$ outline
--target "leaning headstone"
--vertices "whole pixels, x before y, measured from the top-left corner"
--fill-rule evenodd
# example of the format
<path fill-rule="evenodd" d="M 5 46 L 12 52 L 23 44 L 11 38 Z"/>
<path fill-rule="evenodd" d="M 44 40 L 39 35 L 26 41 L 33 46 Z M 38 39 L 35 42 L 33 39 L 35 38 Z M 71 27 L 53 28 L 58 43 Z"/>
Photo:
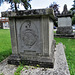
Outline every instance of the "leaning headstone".
<path fill-rule="evenodd" d="M 58 27 L 56 33 L 56 34 L 60 36 L 65 36 L 66 37 L 67 36 L 71 36 L 75 34 L 73 34 L 72 23 L 72 16 L 70 12 L 69 14 L 69 11 L 67 9 L 67 5 L 65 3 L 64 8 L 62 14 L 58 15 Z"/>
<path fill-rule="evenodd" d="M 8 62 L 10 64 L 16 64 L 16 65 L 23 61 L 26 64 L 36 65 L 39 64 L 40 66 L 47 67 L 53 67 L 54 63 L 54 55 L 55 43 L 53 33 L 53 26 L 54 14 L 52 9 L 38 9 L 36 10 L 29 10 L 14 12 L 2 12 L 2 16 L 5 17 L 9 17 L 9 21 L 10 29 L 11 36 L 12 50 L 12 54 L 9 59 Z"/>

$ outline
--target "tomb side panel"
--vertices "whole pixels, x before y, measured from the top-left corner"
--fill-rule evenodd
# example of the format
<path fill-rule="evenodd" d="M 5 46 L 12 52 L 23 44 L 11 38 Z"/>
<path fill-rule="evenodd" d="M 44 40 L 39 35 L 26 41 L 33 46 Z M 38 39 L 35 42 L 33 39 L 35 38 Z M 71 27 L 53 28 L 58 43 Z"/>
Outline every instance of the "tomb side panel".
<path fill-rule="evenodd" d="M 41 33 L 41 29 L 40 20 L 39 18 L 35 19 L 37 18 L 33 19 L 28 19 L 30 18 L 27 19 L 23 18 L 25 19 L 20 18 L 16 20 L 17 31 L 18 45 L 18 50 L 19 54 L 23 53 L 21 54 L 28 54 L 26 55 L 35 53 L 42 54 L 43 49 L 42 44 L 42 40 L 41 35 L 42 37 Z"/>
<path fill-rule="evenodd" d="M 15 21 L 17 21 L 13 18 L 9 18 L 10 31 L 11 38 L 12 50 L 12 54 L 18 54 L 17 47 L 17 38 L 16 29 L 16 25 Z"/>
<path fill-rule="evenodd" d="M 49 25 L 48 16 L 42 16 L 41 19 L 41 26 L 42 30 L 41 28 L 42 32 L 42 36 L 43 46 L 43 55 L 45 56 L 49 56 Z"/>
<path fill-rule="evenodd" d="M 72 21 L 70 17 L 61 17 L 63 18 L 58 18 L 58 27 L 65 27 L 72 26 Z"/>

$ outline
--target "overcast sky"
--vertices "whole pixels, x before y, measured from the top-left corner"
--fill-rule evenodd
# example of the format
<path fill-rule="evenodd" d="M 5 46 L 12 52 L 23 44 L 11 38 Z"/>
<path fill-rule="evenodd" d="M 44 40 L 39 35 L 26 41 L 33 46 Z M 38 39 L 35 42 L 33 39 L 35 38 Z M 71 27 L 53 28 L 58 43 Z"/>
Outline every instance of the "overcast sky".
<path fill-rule="evenodd" d="M 49 7 L 50 4 L 54 2 L 56 2 L 60 7 L 59 6 L 59 11 L 61 11 L 62 12 L 64 4 L 67 4 L 68 10 L 72 7 L 73 3 L 73 0 L 32 0 L 31 3 L 32 9 L 36 9 L 45 8 Z M 4 3 L 0 6 L 0 12 L 5 11 L 10 7 L 10 4 Z M 20 9 L 24 9 L 23 6 L 20 5 Z"/>

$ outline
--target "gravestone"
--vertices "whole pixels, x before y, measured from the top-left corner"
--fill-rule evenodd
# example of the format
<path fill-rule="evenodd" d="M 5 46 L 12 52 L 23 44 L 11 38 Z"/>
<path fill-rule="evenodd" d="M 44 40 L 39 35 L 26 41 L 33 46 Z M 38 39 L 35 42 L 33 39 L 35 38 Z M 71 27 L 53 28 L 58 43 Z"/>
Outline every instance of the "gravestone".
<path fill-rule="evenodd" d="M 3 24 L 4 23 L 0 22 L 0 29 L 3 29 Z"/>
<path fill-rule="evenodd" d="M 67 9 L 67 5 L 65 3 L 63 11 L 61 15 L 58 15 L 58 27 L 56 33 L 61 35 L 65 35 L 63 36 L 68 35 L 72 35 L 73 34 L 72 23 L 72 16 L 70 12 L 69 14 L 69 11 Z"/>
<path fill-rule="evenodd" d="M 8 63 L 11 64 L 16 64 L 16 65 L 23 61 L 24 63 L 28 65 L 28 64 L 35 65 L 39 64 L 40 66 L 47 67 L 53 67 L 54 63 L 54 57 L 55 43 L 53 33 L 53 26 L 54 14 L 52 9 L 37 9 L 35 10 L 29 10 L 14 12 L 8 11 L 10 12 L 2 12 L 2 16 L 5 17 L 9 17 L 9 21 L 10 29 L 11 36 L 12 50 L 12 54 L 8 60 Z"/>

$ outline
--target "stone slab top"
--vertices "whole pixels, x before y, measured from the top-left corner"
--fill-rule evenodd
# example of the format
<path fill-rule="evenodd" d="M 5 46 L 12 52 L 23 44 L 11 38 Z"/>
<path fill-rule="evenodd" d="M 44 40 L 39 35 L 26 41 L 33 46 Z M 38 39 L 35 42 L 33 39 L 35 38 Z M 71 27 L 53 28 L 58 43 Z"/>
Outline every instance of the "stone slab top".
<path fill-rule="evenodd" d="M 67 14 L 61 15 L 63 14 L 57 16 L 58 18 L 65 17 L 71 17 L 72 19 L 72 15 L 70 14 L 65 15 Z"/>
<path fill-rule="evenodd" d="M 43 16 L 47 15 L 54 20 L 55 18 L 54 17 L 54 13 L 53 9 L 49 8 L 45 8 L 47 9 L 38 9 L 26 10 L 14 11 L 9 11 L 1 12 L 2 17 L 19 17 L 32 16 L 36 17 Z"/>

